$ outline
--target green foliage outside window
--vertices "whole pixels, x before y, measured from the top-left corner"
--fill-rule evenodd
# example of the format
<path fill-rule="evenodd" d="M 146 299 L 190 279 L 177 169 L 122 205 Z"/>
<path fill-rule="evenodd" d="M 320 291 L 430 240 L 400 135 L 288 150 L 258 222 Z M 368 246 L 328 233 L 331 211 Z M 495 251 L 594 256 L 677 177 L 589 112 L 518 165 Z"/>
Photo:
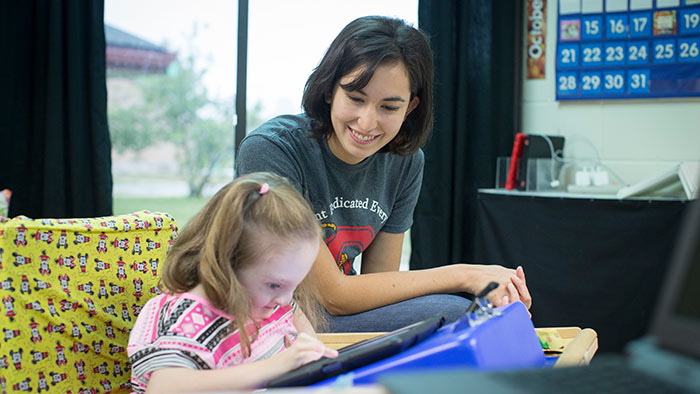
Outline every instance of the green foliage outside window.
<path fill-rule="evenodd" d="M 109 109 L 110 132 L 114 149 L 120 153 L 129 150 L 138 152 L 158 141 L 169 141 L 177 147 L 176 159 L 180 175 L 186 179 L 190 190 L 190 196 L 199 197 L 217 166 L 225 159 L 233 156 L 234 135 L 233 130 L 233 102 L 218 102 L 210 99 L 202 82 L 202 77 L 206 70 L 199 71 L 195 69 L 193 56 L 172 63 L 166 74 L 136 76 L 134 80 L 143 96 L 143 100 L 126 108 L 118 107 Z"/>

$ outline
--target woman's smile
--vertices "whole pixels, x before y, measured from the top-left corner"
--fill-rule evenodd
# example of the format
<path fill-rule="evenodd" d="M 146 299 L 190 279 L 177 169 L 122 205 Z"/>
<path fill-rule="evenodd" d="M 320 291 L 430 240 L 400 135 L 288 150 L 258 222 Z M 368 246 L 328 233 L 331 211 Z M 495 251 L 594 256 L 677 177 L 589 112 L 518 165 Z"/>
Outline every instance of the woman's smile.
<path fill-rule="evenodd" d="M 379 137 L 379 135 L 370 135 L 363 133 L 360 132 L 348 126 L 349 132 L 350 130 L 350 135 L 352 136 L 355 141 L 361 144 L 366 144 L 370 143 Z"/>

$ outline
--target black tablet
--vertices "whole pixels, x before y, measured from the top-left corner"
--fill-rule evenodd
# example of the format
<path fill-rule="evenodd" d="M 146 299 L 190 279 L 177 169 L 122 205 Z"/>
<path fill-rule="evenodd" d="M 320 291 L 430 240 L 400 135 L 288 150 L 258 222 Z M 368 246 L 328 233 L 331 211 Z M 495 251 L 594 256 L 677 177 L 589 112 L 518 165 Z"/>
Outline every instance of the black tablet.
<path fill-rule="evenodd" d="M 315 383 L 350 371 L 401 352 L 425 339 L 442 326 L 445 320 L 443 316 L 435 316 L 388 333 L 347 346 L 339 350 L 338 358 L 323 358 L 300 367 L 276 378 L 268 382 L 267 388 L 278 387 L 303 386 Z"/>

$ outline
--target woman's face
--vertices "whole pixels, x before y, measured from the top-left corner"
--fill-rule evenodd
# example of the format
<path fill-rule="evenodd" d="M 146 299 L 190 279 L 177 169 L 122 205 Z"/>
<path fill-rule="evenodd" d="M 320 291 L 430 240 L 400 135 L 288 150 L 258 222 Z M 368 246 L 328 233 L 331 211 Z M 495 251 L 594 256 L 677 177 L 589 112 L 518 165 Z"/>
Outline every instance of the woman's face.
<path fill-rule="evenodd" d="M 331 111 L 330 116 L 333 129 L 328 141 L 329 147 L 336 157 L 349 164 L 357 164 L 378 151 L 391 141 L 398 133 L 403 122 L 411 111 L 419 104 L 418 97 L 411 99 L 409 77 L 403 62 L 378 66 L 368 84 L 362 89 L 355 91 L 347 91 L 340 86 L 354 81 L 364 68 L 359 68 L 342 77 L 335 87 L 331 100 Z"/>
<path fill-rule="evenodd" d="M 319 239 L 297 241 L 293 243 L 278 243 L 279 247 L 271 252 L 265 254 L 262 259 L 241 270 L 237 274 L 241 283 L 248 291 L 251 301 L 251 318 L 256 321 L 260 321 L 269 318 L 279 306 L 285 306 L 290 304 L 294 291 L 308 273 L 317 255 L 319 247 Z"/>

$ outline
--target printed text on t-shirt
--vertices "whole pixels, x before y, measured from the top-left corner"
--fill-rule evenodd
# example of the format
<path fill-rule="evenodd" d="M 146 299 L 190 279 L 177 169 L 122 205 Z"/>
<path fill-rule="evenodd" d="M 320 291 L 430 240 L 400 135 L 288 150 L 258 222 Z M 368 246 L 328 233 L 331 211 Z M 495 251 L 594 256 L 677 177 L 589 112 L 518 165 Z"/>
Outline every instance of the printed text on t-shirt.
<path fill-rule="evenodd" d="M 377 214 L 383 223 L 388 219 L 388 215 L 385 210 L 380 207 L 379 203 L 375 200 L 371 200 L 371 204 L 369 198 L 361 199 L 351 199 L 347 200 L 342 197 L 337 197 L 328 205 L 328 211 L 324 210 L 314 213 L 318 221 L 325 219 L 333 215 L 336 209 L 364 209 Z"/>

